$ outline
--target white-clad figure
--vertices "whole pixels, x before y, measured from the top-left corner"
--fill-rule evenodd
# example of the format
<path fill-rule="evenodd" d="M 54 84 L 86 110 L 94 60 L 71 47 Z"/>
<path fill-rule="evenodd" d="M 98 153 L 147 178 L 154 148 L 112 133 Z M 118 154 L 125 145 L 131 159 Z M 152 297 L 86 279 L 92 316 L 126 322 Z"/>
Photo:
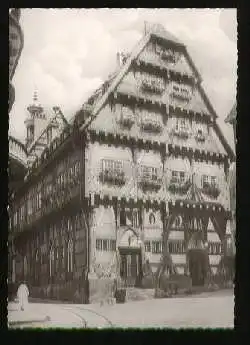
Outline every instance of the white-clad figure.
<path fill-rule="evenodd" d="M 24 310 L 27 306 L 28 302 L 29 291 L 27 285 L 25 283 L 21 283 L 19 287 L 17 292 L 17 296 L 21 310 L 24 311 Z"/>

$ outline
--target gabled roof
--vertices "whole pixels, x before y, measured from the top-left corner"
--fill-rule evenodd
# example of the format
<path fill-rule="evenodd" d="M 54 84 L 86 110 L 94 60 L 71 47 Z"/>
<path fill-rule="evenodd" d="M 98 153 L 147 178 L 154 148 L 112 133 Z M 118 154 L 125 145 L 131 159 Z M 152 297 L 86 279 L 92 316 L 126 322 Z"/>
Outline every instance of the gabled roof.
<path fill-rule="evenodd" d="M 155 23 L 147 23 L 149 22 L 145 23 L 145 32 L 146 34 L 149 33 L 153 35 L 163 39 L 169 41 L 176 43 L 176 44 L 184 46 L 183 42 L 179 41 L 174 35 L 165 29 L 163 25 Z"/>
<path fill-rule="evenodd" d="M 99 93 L 94 102 L 91 116 L 84 122 L 80 128 L 80 130 L 86 129 L 96 117 L 100 111 L 107 101 L 111 93 L 114 92 L 121 81 L 130 68 L 131 64 L 138 56 L 146 46 L 150 40 L 152 36 L 156 36 L 183 46 L 185 55 L 188 61 L 193 69 L 198 81 L 197 87 L 208 109 L 211 113 L 214 119 L 215 120 L 218 116 L 215 111 L 206 94 L 203 87 L 201 85 L 201 79 L 200 75 L 193 62 L 184 44 L 179 41 L 175 36 L 170 33 L 161 25 L 154 24 L 149 28 L 145 28 L 145 35 L 134 48 L 131 54 L 114 77 L 108 82 L 106 91 L 102 93 Z M 234 155 L 233 151 L 227 142 L 220 129 L 217 123 L 214 120 L 214 127 L 215 131 L 222 143 L 226 151 L 233 160 L 235 155 Z"/>

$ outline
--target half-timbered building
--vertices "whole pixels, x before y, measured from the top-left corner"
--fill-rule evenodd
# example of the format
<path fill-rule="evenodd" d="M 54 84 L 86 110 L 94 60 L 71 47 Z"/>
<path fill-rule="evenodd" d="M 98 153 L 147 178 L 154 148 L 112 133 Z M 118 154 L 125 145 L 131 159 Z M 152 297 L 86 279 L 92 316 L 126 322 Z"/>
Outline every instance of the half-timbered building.
<path fill-rule="evenodd" d="M 91 301 L 116 278 L 130 286 L 143 286 L 147 269 L 155 275 L 160 275 L 162 271 L 169 270 L 178 275 L 189 275 L 193 285 L 204 285 L 208 275 L 216 275 L 222 258 L 227 249 L 226 238 L 230 236 L 229 219 L 229 192 L 227 180 L 229 164 L 235 157 L 217 123 L 217 116 L 203 89 L 201 78 L 185 46 L 159 25 L 146 25 L 144 36 L 131 53 L 121 57 L 119 68 L 88 100 L 74 117 L 74 123 L 63 126 L 59 134 L 35 158 L 23 185 L 18 191 L 12 204 L 11 219 L 11 230 L 14 235 L 14 244 L 16 256 L 16 279 L 26 279 L 34 295 L 87 302 Z M 33 133 L 33 128 L 29 133 L 28 141 Z"/>

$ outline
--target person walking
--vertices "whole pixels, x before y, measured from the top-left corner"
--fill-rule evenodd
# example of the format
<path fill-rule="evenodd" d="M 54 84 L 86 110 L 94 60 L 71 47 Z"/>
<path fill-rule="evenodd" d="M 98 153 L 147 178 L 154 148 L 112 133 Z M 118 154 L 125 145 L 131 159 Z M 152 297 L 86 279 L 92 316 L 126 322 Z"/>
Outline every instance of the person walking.
<path fill-rule="evenodd" d="M 19 302 L 20 308 L 23 312 L 26 307 L 27 307 L 28 301 L 29 291 L 27 286 L 24 281 L 23 283 L 21 283 L 18 289 L 17 293 L 17 297 Z"/>

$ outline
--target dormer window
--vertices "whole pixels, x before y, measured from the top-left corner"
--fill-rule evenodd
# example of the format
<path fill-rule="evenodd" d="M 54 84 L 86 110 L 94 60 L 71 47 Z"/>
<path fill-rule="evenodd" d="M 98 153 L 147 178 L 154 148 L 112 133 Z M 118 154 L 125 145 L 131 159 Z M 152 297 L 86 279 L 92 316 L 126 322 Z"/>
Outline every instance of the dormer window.
<path fill-rule="evenodd" d="M 101 168 L 100 179 L 102 183 L 109 183 L 118 185 L 122 185 L 125 184 L 125 174 L 124 174 L 122 161 L 107 159 L 103 159 L 101 162 Z"/>

